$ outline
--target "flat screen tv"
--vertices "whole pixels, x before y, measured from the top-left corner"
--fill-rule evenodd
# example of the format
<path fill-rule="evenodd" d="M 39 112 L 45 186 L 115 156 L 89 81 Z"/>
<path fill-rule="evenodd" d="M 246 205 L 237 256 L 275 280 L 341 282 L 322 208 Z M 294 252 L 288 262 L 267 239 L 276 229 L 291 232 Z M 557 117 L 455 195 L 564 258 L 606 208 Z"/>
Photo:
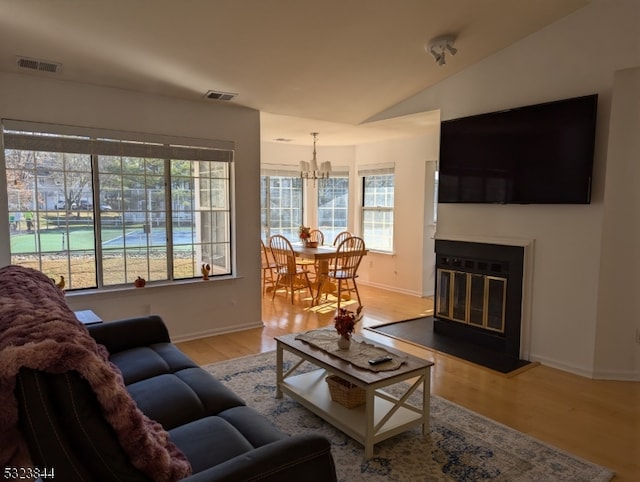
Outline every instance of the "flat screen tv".
<path fill-rule="evenodd" d="M 597 104 L 597 94 L 444 121 L 441 126 L 438 193 L 438 202 L 443 203 L 561 204 L 588 204 L 591 200 L 591 192 Z"/>

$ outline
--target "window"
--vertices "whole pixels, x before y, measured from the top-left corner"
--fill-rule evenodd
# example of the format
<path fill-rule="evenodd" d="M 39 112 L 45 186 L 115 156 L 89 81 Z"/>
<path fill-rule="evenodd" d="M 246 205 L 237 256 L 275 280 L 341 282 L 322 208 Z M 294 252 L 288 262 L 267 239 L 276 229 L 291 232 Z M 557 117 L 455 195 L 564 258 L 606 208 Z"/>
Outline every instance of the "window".
<path fill-rule="evenodd" d="M 65 276 L 67 289 L 98 288 L 131 283 L 139 276 L 151 281 L 187 279 L 201 276 L 201 264 L 210 264 L 211 276 L 231 274 L 231 180 L 233 152 L 231 143 L 209 141 L 173 139 L 155 136 L 141 140 L 130 140 L 131 134 L 12 121 L 4 121 L 5 158 L 11 240 L 11 262 L 40 270 L 56 279 L 61 275 Z"/>
<path fill-rule="evenodd" d="M 394 167 L 380 167 L 364 168 L 359 170 L 359 175 L 363 177 L 362 191 L 363 195 L 362 202 L 362 234 L 368 248 L 376 251 L 393 252 L 394 200 Z"/>
<path fill-rule="evenodd" d="M 295 171 L 289 171 L 270 169 L 263 169 L 261 177 L 261 214 L 262 236 L 265 241 L 274 234 L 280 234 L 290 239 L 297 239 L 299 227 L 303 224 L 303 181 Z"/>
<path fill-rule="evenodd" d="M 348 173 L 339 173 L 334 171 L 329 179 L 322 179 L 318 181 L 318 227 L 323 233 L 325 237 L 325 243 L 330 244 L 340 232 L 348 230 L 348 206 L 349 184 Z"/>

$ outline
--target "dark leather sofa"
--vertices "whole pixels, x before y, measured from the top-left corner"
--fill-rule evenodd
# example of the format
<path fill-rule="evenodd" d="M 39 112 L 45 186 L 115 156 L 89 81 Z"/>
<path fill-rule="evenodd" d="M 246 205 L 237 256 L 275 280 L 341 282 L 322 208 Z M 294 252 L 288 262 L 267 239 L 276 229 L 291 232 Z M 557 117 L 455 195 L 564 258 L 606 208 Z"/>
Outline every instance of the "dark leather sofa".
<path fill-rule="evenodd" d="M 96 324 L 88 327 L 91 336 L 109 351 L 110 359 L 121 371 L 127 390 L 143 413 L 163 426 L 172 441 L 184 454 L 192 466 L 193 474 L 184 481 L 268 481 L 317 482 L 336 481 L 336 474 L 328 440 L 317 434 L 289 436 L 279 431 L 265 418 L 249 407 L 234 393 L 196 364 L 171 343 L 166 326 L 157 315 Z M 16 391 L 19 409 L 20 428 L 27 442 L 34 467 L 55 467 L 55 481 L 136 481 L 149 479 L 131 465 L 101 413 L 91 388 L 76 372 L 52 374 L 22 367 L 18 377 Z"/>

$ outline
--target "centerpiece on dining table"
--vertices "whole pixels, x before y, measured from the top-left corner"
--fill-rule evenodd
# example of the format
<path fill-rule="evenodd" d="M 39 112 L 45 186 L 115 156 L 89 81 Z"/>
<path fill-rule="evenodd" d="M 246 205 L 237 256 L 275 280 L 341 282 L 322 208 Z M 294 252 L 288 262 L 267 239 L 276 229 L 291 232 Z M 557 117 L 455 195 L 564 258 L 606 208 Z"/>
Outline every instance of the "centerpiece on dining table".
<path fill-rule="evenodd" d="M 311 237 L 310 228 L 305 226 L 300 226 L 299 231 L 299 237 L 302 243 L 307 247 L 317 247 L 318 244 L 317 241 L 312 241 Z"/>

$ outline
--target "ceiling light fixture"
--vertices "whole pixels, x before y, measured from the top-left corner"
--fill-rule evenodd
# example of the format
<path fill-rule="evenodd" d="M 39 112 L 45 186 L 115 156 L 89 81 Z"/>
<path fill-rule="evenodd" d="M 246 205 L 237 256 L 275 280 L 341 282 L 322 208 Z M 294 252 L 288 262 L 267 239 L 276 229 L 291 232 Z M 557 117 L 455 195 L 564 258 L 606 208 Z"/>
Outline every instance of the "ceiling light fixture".
<path fill-rule="evenodd" d="M 456 39 L 456 35 L 442 35 L 444 36 L 436 37 L 425 44 L 425 50 L 433 56 L 436 63 L 440 66 L 445 65 L 445 54 L 447 50 L 451 55 L 455 55 L 459 50 L 453 46 Z"/>
<path fill-rule="evenodd" d="M 311 161 L 300 161 L 301 178 L 307 179 L 307 180 L 311 179 L 315 182 L 318 179 L 328 179 L 332 169 L 330 161 L 325 161 L 319 164 L 318 165 L 316 154 L 316 144 L 318 133 L 313 131 L 311 134 L 314 138 L 313 143 L 313 156 Z"/>

